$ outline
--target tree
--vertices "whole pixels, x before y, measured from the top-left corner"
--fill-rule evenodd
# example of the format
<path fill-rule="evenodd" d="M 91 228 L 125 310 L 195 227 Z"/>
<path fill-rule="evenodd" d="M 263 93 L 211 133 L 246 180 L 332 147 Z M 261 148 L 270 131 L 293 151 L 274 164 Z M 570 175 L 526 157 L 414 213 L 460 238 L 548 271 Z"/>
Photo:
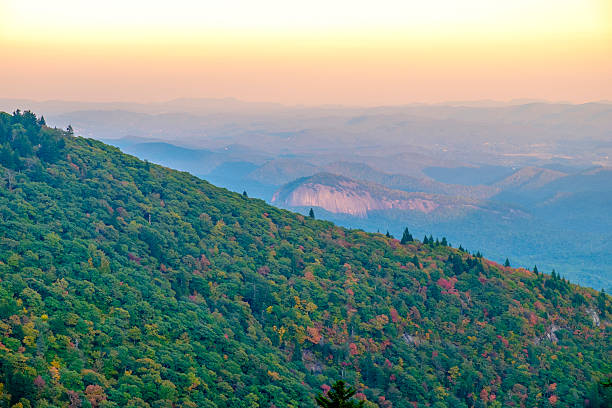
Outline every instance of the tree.
<path fill-rule="evenodd" d="M 505 268 L 506 267 L 510 267 L 510 263 L 508 258 L 507 257 L 504 263 Z"/>
<path fill-rule="evenodd" d="M 244 196 L 242 197 L 248 198 L 248 195 L 245 189 L 242 194 Z"/>
<path fill-rule="evenodd" d="M 407 227 L 406 227 L 403 233 L 403 235 L 401 240 L 401 244 L 405 244 L 409 242 L 413 241 L 413 237 L 410 233 Z"/>
<path fill-rule="evenodd" d="M 69 124 L 66 130 L 69 135 L 72 136 L 74 135 L 73 127 L 70 125 Z"/>
<path fill-rule="evenodd" d="M 310 208 L 309 215 L 310 218 L 314 219 L 315 217 L 315 216 L 314 212 L 312 208 Z"/>
<path fill-rule="evenodd" d="M 420 269 L 420 263 L 418 258 L 416 254 L 415 254 L 412 259 L 412 263 L 419 269 Z"/>
<path fill-rule="evenodd" d="M 537 276 L 539 272 L 537 266 L 537 265 L 534 265 L 533 271 Z"/>
<path fill-rule="evenodd" d="M 391 235 L 387 229 L 386 236 L 387 238 L 391 238 Z"/>
<path fill-rule="evenodd" d="M 358 408 L 364 406 L 364 401 L 359 401 L 359 402 L 351 400 L 356 391 L 353 387 L 347 387 L 343 380 L 337 380 L 326 395 L 319 394 L 316 398 L 317 405 L 324 408 Z"/>

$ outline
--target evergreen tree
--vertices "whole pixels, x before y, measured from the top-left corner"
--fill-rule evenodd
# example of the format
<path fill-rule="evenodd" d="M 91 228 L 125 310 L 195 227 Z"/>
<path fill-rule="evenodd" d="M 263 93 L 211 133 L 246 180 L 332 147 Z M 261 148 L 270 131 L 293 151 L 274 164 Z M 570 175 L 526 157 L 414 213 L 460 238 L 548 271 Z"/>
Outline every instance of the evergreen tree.
<path fill-rule="evenodd" d="M 387 238 L 391 238 L 391 236 L 388 230 L 387 229 L 386 236 Z"/>
<path fill-rule="evenodd" d="M 245 189 L 242 194 L 244 196 L 242 197 L 248 198 L 248 195 Z"/>
<path fill-rule="evenodd" d="M 427 245 L 429 244 L 429 238 L 425 235 L 422 242 Z"/>
<path fill-rule="evenodd" d="M 411 262 L 419 269 L 420 269 L 420 262 L 416 254 L 413 257 Z"/>
<path fill-rule="evenodd" d="M 443 237 L 441 243 L 442 246 L 449 246 L 448 242 L 446 238 L 447 237 Z"/>
<path fill-rule="evenodd" d="M 506 267 L 510 267 L 510 263 L 508 258 L 507 257 L 504 263 L 505 268 Z"/>
<path fill-rule="evenodd" d="M 315 217 L 315 216 L 314 212 L 312 208 L 310 208 L 309 215 L 310 218 L 314 219 Z"/>
<path fill-rule="evenodd" d="M 69 124 L 66 130 L 68 134 L 68 135 L 73 136 L 74 134 L 73 127 L 70 125 Z"/>
<path fill-rule="evenodd" d="M 330 389 L 326 396 L 319 394 L 316 398 L 317 405 L 323 408 L 359 408 L 364 406 L 364 401 L 360 401 L 358 402 L 351 399 L 356 392 L 354 388 L 345 385 L 344 381 L 338 380 Z"/>
<path fill-rule="evenodd" d="M 534 265 L 533 271 L 537 276 L 539 272 L 537 266 L 537 265 Z"/>
<path fill-rule="evenodd" d="M 607 296 L 603 287 L 597 298 L 597 303 L 598 307 L 602 313 L 606 310 L 606 296 Z"/>
<path fill-rule="evenodd" d="M 402 239 L 401 240 L 401 244 L 405 244 L 413 241 L 413 237 L 410 233 L 407 227 L 406 227 L 403 233 Z"/>

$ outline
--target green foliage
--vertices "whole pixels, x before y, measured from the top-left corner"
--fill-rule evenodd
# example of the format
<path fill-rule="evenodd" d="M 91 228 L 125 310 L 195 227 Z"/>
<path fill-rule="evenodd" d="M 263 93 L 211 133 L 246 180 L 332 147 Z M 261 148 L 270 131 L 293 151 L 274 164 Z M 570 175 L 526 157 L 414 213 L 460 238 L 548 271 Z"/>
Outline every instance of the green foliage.
<path fill-rule="evenodd" d="M 403 246 L 409 242 L 411 242 L 414 240 L 407 227 L 406 227 L 403 233 L 403 235 L 401 241 L 400 241 Z"/>
<path fill-rule="evenodd" d="M 439 244 L 414 241 L 402 245 L 390 237 L 337 227 L 330 223 L 281 210 L 213 186 L 191 175 L 143 162 L 101 143 L 44 127 L 32 114 L 0 115 L 2 146 L 12 159 L 1 163 L 0 174 L 10 175 L 0 187 L 0 405 L 131 407 L 177 406 L 194 407 L 313 407 L 320 387 L 342 378 L 368 406 L 495 406 L 546 406 L 554 395 L 557 407 L 568 407 L 591 396 L 593 384 L 611 371 L 610 296 L 550 276 L 519 269 L 505 269 L 485 259 Z M 52 146 L 41 156 L 42 144 Z"/>
<path fill-rule="evenodd" d="M 29 111 L 22 112 L 18 110 L 11 115 L 0 111 L 0 164 L 8 170 L 17 170 L 34 169 L 38 170 L 42 163 L 53 163 L 60 157 L 65 145 L 64 132 L 44 127 L 44 119 L 37 119 L 36 115 Z"/>
<path fill-rule="evenodd" d="M 330 390 L 324 395 L 320 394 L 316 397 L 316 401 L 319 406 L 325 408 L 358 408 L 363 407 L 365 401 L 360 401 L 358 402 L 351 399 L 355 395 L 356 391 L 353 387 L 347 387 L 343 380 L 338 380 L 332 385 Z"/>

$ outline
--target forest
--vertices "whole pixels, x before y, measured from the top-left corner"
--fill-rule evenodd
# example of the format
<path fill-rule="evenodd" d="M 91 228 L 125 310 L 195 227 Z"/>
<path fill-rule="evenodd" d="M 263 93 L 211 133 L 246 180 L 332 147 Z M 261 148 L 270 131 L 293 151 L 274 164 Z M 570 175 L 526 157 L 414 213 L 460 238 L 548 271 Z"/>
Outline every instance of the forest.
<path fill-rule="evenodd" d="M 575 285 L 559 275 L 501 265 L 428 238 L 426 244 L 413 238 L 407 230 L 401 241 L 390 236 L 340 228 L 329 222 L 296 214 L 212 185 L 192 175 L 141 161 L 99 141 L 74 136 L 72 130 L 49 129 L 33 112 L 0 113 L 0 407 L 315 407 L 318 394 L 326 394 L 338 379 L 357 390 L 353 397 L 367 407 L 603 407 L 611 401 L 612 345 L 612 300 L 608 294 Z"/>

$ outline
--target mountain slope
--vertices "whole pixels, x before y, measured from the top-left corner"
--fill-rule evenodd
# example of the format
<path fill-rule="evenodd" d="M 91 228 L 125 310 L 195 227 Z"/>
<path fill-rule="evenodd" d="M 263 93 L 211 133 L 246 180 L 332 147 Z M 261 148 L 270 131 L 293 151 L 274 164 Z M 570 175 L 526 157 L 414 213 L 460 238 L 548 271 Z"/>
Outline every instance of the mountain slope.
<path fill-rule="evenodd" d="M 185 173 L 142 162 L 107 145 L 41 127 L 29 117 L 0 115 L 0 173 L 7 175 L 0 189 L 0 399 L 4 406 L 197 407 L 313 407 L 313 395 L 340 377 L 356 387 L 369 407 L 455 406 L 575 406 L 591 396 L 591 384 L 609 374 L 611 298 L 551 276 L 508 268 L 448 247 L 427 245 L 414 241 L 405 245 L 381 235 L 345 230 L 327 222 L 306 218 L 227 191 Z"/>

